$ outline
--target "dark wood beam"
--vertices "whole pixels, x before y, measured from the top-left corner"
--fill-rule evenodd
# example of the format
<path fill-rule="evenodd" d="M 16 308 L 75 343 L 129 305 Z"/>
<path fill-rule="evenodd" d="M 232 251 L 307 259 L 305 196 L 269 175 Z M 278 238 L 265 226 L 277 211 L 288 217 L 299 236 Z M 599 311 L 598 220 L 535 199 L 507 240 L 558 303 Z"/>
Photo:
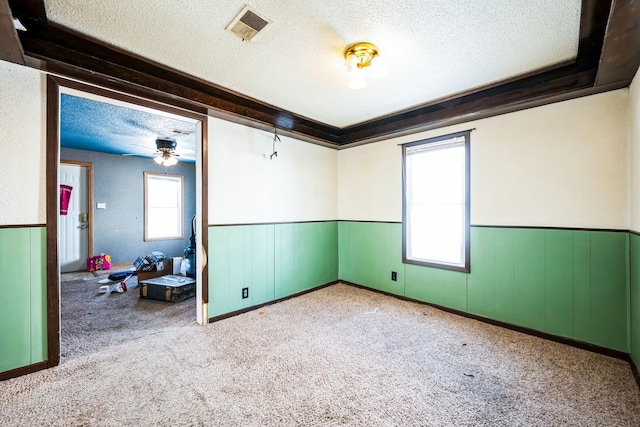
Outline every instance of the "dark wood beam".
<path fill-rule="evenodd" d="M 334 146 L 377 140 L 383 138 L 514 111 L 547 103 L 620 87 L 634 74 L 640 45 L 637 35 L 637 4 L 630 0 L 583 0 L 578 51 L 576 60 L 476 89 L 401 112 L 344 128 L 339 128 L 324 124 L 229 90 L 75 32 L 46 22 L 46 16 L 36 15 L 42 4 L 41 0 L 29 0 L 24 3 L 30 4 L 36 16 L 27 20 L 28 32 L 18 34 L 25 52 L 27 65 L 110 88 L 196 110 L 266 129 L 276 126 L 287 134 L 313 142 Z M 23 4 L 18 13 L 30 13 Z M 600 87 L 594 90 L 597 77 Z"/>
<path fill-rule="evenodd" d="M 48 23 L 44 1 L 45 0 L 9 0 L 9 4 L 15 16 L 22 20 L 33 21 L 43 25 Z"/>
<path fill-rule="evenodd" d="M 605 85 L 619 82 L 630 83 L 635 75 L 640 64 L 640 2 L 632 0 L 614 0 L 607 30 L 595 85 Z"/>
<path fill-rule="evenodd" d="M 581 90 L 593 86 L 596 73 L 595 69 L 578 72 L 574 70 L 575 66 L 564 68 L 467 95 L 455 99 L 389 116 L 374 121 L 345 128 L 341 140 L 348 144 L 365 140 L 378 139 L 382 136 L 392 137 L 400 132 L 408 133 L 425 129 L 445 126 L 456 123 L 484 118 L 519 110 L 526 104 L 527 108 L 545 103 L 546 98 Z"/>
<path fill-rule="evenodd" d="M 25 64 L 25 58 L 19 38 L 13 22 L 13 16 L 7 0 L 0 0 L 0 60 L 11 62 L 23 65 Z"/>
<path fill-rule="evenodd" d="M 246 117 L 271 127 L 273 126 L 335 144 L 339 143 L 339 129 L 298 115 L 271 105 L 231 91 L 163 65 L 105 44 L 99 41 L 62 28 L 54 24 L 42 25 L 31 23 L 28 31 L 20 34 L 23 47 L 29 56 L 38 60 L 30 63 L 38 66 L 47 71 L 65 71 L 75 77 L 91 74 L 90 81 L 97 80 L 100 75 L 104 79 L 128 83 L 172 96 L 209 109 L 224 111 L 234 115 Z"/>
<path fill-rule="evenodd" d="M 579 41 L 578 51 L 576 63 L 580 70 L 589 69 L 597 67 L 603 44 L 603 40 L 606 33 L 607 24 L 613 0 L 582 0 Z"/>
<path fill-rule="evenodd" d="M 59 141 L 59 116 L 60 112 L 59 103 L 59 86 L 53 77 L 47 76 L 46 145 L 46 221 L 47 225 L 46 238 L 47 261 L 46 265 L 47 283 L 46 293 L 47 313 L 47 341 L 48 367 L 58 366 L 60 360 L 60 293 L 59 284 L 60 274 L 58 244 L 59 187 L 58 182 L 58 167 L 60 146 Z"/>

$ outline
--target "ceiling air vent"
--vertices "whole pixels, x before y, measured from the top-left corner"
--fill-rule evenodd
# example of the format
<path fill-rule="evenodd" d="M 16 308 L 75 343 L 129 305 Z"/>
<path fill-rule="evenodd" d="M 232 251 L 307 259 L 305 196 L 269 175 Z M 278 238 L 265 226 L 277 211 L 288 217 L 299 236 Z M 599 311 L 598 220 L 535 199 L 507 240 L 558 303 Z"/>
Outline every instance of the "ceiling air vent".
<path fill-rule="evenodd" d="M 272 22 L 261 17 L 254 11 L 249 8 L 249 6 L 245 6 L 239 14 L 231 22 L 226 29 L 239 37 L 244 41 L 249 41 L 257 35 L 262 30 Z"/>

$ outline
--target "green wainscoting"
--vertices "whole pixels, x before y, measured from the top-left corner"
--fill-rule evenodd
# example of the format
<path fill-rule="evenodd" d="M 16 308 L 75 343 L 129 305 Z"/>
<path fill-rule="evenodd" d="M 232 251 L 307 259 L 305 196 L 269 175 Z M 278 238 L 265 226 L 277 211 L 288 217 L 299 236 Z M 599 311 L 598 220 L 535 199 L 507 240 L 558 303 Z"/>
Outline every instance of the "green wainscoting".
<path fill-rule="evenodd" d="M 339 222 L 339 229 L 340 245 L 339 249 L 340 267 L 340 279 L 398 295 L 404 295 L 404 265 L 402 261 L 401 237 L 402 228 L 401 224 L 391 223 L 356 222 Z M 397 281 L 391 281 L 391 271 L 397 272 Z"/>
<path fill-rule="evenodd" d="M 640 236 L 630 232 L 630 254 L 629 258 L 630 262 L 630 316 L 631 356 L 636 366 L 640 369 Z"/>
<path fill-rule="evenodd" d="M 630 352 L 629 327 L 629 266 L 628 262 L 629 234 L 625 232 L 513 228 L 471 227 L 471 273 L 467 274 L 401 263 L 402 224 L 341 221 L 339 227 L 340 279 L 398 295 L 447 307 L 512 324 L 625 352 Z M 391 281 L 391 271 L 398 271 L 398 282 Z"/>
<path fill-rule="evenodd" d="M 0 228 L 0 270 L 1 274 L 0 289 L 1 294 L 0 301 L 0 372 L 3 372 L 41 362 L 47 360 L 46 295 L 46 250 L 45 227 L 21 227 L 19 228 Z"/>
<path fill-rule="evenodd" d="M 626 232 L 520 228 L 471 227 L 471 274 L 402 264 L 401 223 L 330 221 L 326 222 L 226 226 L 210 226 L 209 231 L 209 316 L 213 317 L 272 301 L 340 279 L 390 293 L 451 308 L 492 319 L 633 354 L 634 360 L 640 360 L 640 237 Z M 249 298 L 242 299 L 241 289 L 249 287 Z M 397 281 L 391 280 L 391 271 L 397 272 Z"/>
<path fill-rule="evenodd" d="M 209 316 L 213 317 L 272 301 L 337 280 L 338 276 L 338 225 L 336 221 L 249 225 L 209 226 Z M 242 290 L 245 286 L 249 288 L 249 298 L 242 299 Z"/>

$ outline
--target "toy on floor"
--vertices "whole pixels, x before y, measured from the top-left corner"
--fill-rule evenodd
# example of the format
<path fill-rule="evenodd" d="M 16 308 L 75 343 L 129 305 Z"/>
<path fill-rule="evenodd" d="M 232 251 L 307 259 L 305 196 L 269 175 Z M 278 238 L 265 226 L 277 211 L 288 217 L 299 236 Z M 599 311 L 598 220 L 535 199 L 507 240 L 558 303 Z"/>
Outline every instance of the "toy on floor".
<path fill-rule="evenodd" d="M 105 293 L 109 294 L 114 293 L 123 293 L 127 291 L 127 287 L 126 283 L 129 279 L 135 275 L 135 272 L 121 272 L 124 273 L 128 273 L 128 275 L 120 282 L 114 284 L 108 285 L 104 285 L 99 288 L 99 293 Z M 112 276 L 117 277 L 122 277 L 122 274 L 114 274 L 109 276 L 109 278 L 101 280 L 100 283 L 107 283 L 111 282 Z"/>

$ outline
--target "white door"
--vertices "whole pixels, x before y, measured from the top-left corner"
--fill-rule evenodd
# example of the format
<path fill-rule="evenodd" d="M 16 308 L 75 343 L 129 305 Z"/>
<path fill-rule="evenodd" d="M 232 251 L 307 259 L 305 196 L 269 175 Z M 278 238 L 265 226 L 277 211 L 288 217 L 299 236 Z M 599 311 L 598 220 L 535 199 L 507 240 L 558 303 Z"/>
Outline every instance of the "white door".
<path fill-rule="evenodd" d="M 71 190 L 66 216 L 61 208 L 59 215 L 59 259 L 61 272 L 81 271 L 86 269 L 86 259 L 88 255 L 89 238 L 88 181 L 88 167 L 71 164 L 60 164 L 60 185 L 70 186 Z M 64 202 L 61 196 L 61 204 Z"/>

